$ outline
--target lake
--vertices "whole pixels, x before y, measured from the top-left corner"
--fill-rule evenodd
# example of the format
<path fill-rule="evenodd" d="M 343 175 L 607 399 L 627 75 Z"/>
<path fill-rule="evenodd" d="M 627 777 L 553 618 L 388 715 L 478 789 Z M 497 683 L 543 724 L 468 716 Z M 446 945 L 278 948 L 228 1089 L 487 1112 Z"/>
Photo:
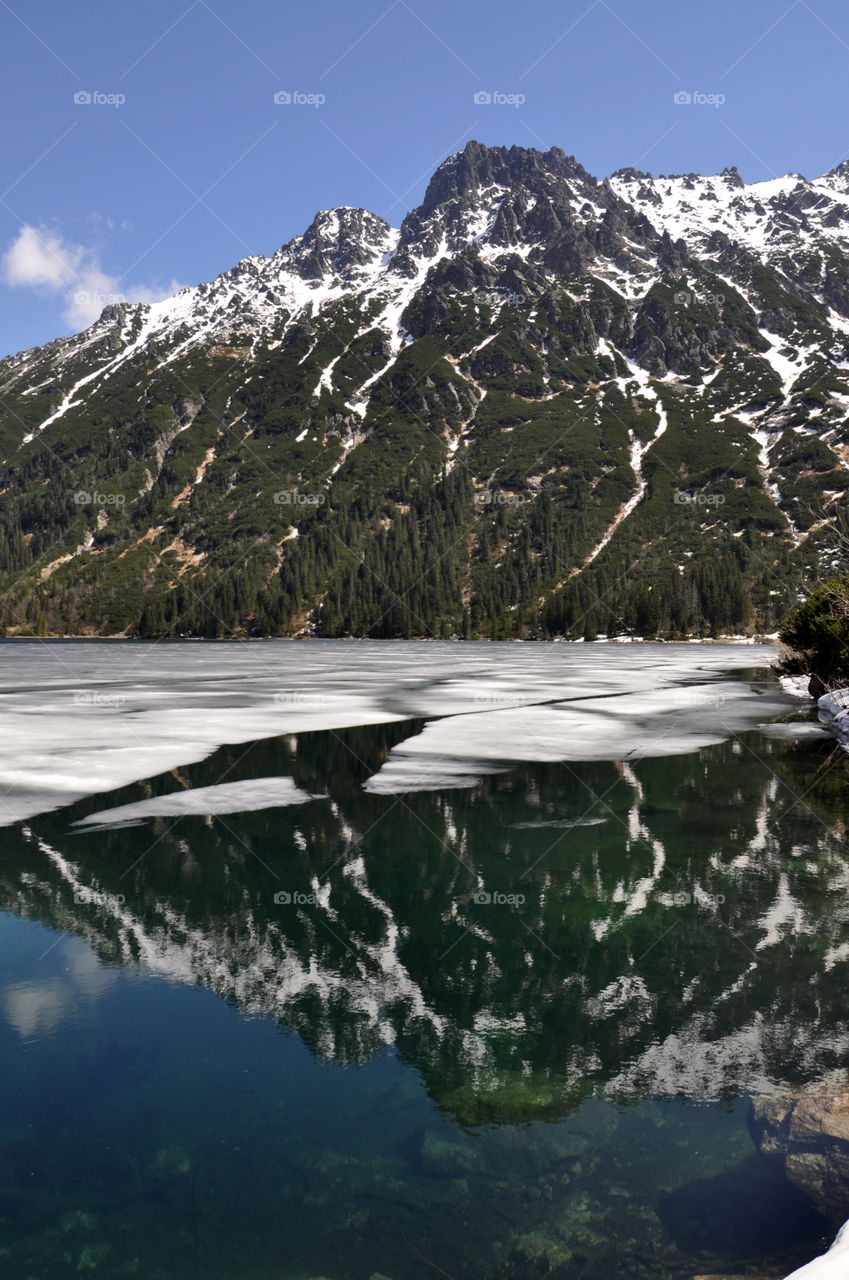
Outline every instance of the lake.
<path fill-rule="evenodd" d="M 772 1265 L 790 1270 L 826 1247 L 833 1230 L 756 1149 L 748 1127 L 750 1098 L 817 1082 L 849 1061 L 848 761 L 772 674 L 773 647 L 724 644 L 490 644 L 338 642 L 166 643 L 0 642 L 3 739 L 0 743 L 0 1255 L 4 1277 L 138 1276 L 155 1280 L 371 1280 L 680 1277 Z"/>

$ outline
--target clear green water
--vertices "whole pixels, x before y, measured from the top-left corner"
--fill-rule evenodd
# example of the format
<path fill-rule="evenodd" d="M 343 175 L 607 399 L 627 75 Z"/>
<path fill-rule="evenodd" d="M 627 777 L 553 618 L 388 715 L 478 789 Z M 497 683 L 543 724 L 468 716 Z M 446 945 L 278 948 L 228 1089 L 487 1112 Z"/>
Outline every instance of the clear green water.
<path fill-rule="evenodd" d="M 800 1086 L 848 1063 L 849 1009 L 843 944 L 849 941 L 849 768 L 825 743 L 790 744 L 754 731 L 691 755 L 632 764 L 525 765 L 470 788 L 396 797 L 366 794 L 361 785 L 412 727 L 406 723 L 277 739 L 223 749 L 204 762 L 3 830 L 0 861 L 0 1273 L 7 1277 L 299 1278 L 423 1280 L 427 1277 L 681 1277 L 771 1264 L 788 1270 L 818 1251 L 831 1229 L 755 1150 L 747 1123 L 749 1095 L 777 1085 Z M 286 775 L 319 798 L 303 806 L 213 817 L 162 818 L 110 830 L 74 831 L 71 821 L 107 807 L 222 779 Z"/>

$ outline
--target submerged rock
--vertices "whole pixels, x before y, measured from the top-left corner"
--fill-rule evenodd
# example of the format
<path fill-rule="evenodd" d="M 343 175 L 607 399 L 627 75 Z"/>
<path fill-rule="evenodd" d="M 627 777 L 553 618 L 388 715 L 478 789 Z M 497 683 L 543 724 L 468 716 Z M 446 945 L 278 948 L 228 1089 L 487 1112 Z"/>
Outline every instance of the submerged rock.
<path fill-rule="evenodd" d="M 484 1079 L 475 1079 L 442 1095 L 439 1100 L 463 1125 L 475 1126 L 489 1124 L 518 1124 L 543 1119 L 558 1120 L 581 1101 L 582 1094 L 589 1091 L 589 1083 L 582 1082 L 574 1097 L 570 1097 L 564 1082 L 540 1072 L 528 1074 L 513 1070 L 501 1070 Z"/>
<path fill-rule="evenodd" d="M 516 1238 L 513 1244 L 513 1251 L 520 1258 L 536 1264 L 544 1264 L 549 1270 L 555 1267 L 565 1267 L 571 1262 L 573 1255 L 565 1240 L 542 1229 L 537 1229 L 522 1234 Z"/>
<path fill-rule="evenodd" d="M 755 1100 L 752 1105 L 751 1124 L 756 1143 L 763 1154 L 781 1161 L 788 1179 L 808 1195 L 818 1209 L 834 1223 L 843 1222 L 849 1212 L 849 1084 L 844 1079 L 815 1093 L 794 1097 L 774 1097 Z"/>
<path fill-rule="evenodd" d="M 184 1149 L 176 1144 L 158 1150 L 149 1170 L 149 1174 L 155 1181 L 167 1181 L 173 1178 L 185 1176 L 191 1172 L 191 1163 L 188 1155 Z"/>
<path fill-rule="evenodd" d="M 94 1214 L 81 1210 L 75 1210 L 64 1215 L 60 1222 L 60 1230 L 64 1233 L 76 1231 L 85 1231 L 93 1229 L 97 1224 L 98 1219 Z"/>
<path fill-rule="evenodd" d="M 701 1274 L 692 1278 L 692 1280 L 782 1280 L 781 1272 L 773 1271 L 771 1272 L 748 1273 L 744 1275 L 737 1273 L 734 1274 L 722 1273 Z"/>
<path fill-rule="evenodd" d="M 431 1176 L 455 1179 L 478 1168 L 480 1163 L 480 1156 L 468 1143 L 444 1135 L 438 1131 L 427 1130 L 424 1135 L 420 1155 L 420 1164 L 423 1172 Z"/>
<path fill-rule="evenodd" d="M 82 1250 L 76 1268 L 77 1272 L 83 1272 L 89 1270 L 95 1270 L 105 1259 L 110 1252 L 110 1245 L 106 1243 L 98 1243 L 87 1247 Z"/>

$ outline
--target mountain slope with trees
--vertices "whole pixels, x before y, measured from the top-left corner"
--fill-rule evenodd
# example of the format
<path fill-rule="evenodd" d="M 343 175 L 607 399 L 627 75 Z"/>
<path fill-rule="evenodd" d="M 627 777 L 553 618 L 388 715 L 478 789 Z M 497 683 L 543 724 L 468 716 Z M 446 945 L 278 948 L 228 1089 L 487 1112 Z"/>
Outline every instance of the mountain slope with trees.
<path fill-rule="evenodd" d="M 221 277 L 157 304 L 111 305 L 87 331 L 0 361 L 0 626 L 6 634 L 592 637 L 602 633 L 674 636 L 775 631 L 809 584 L 848 566 L 836 529 L 849 483 L 849 168 L 810 183 L 798 176 L 746 187 L 736 172 L 657 179 L 630 169 L 600 183 L 564 152 L 469 145 L 437 169 L 422 203 L 397 230 L 367 211 L 346 208 L 319 213 L 308 231 L 270 257 L 248 257 Z"/>

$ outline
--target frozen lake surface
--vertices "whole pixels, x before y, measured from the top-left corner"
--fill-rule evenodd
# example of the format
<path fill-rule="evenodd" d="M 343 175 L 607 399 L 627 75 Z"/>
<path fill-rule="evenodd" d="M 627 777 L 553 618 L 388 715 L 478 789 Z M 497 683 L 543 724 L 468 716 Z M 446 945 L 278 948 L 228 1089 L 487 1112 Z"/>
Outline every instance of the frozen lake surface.
<path fill-rule="evenodd" d="M 779 716 L 790 701 L 776 691 L 764 696 L 728 674 L 771 665 L 777 655 L 774 646 L 737 644 L 515 644 L 281 640 L 261 642 L 184 643 L 7 641 L 0 643 L 0 706 L 4 731 L 0 745 L 0 826 L 205 758 L 223 744 L 246 743 L 265 737 L 412 719 L 428 721 L 424 731 L 402 741 L 365 785 L 369 791 L 396 794 L 425 789 L 471 786 L 482 777 L 524 761 L 612 760 L 687 753 Z"/>

